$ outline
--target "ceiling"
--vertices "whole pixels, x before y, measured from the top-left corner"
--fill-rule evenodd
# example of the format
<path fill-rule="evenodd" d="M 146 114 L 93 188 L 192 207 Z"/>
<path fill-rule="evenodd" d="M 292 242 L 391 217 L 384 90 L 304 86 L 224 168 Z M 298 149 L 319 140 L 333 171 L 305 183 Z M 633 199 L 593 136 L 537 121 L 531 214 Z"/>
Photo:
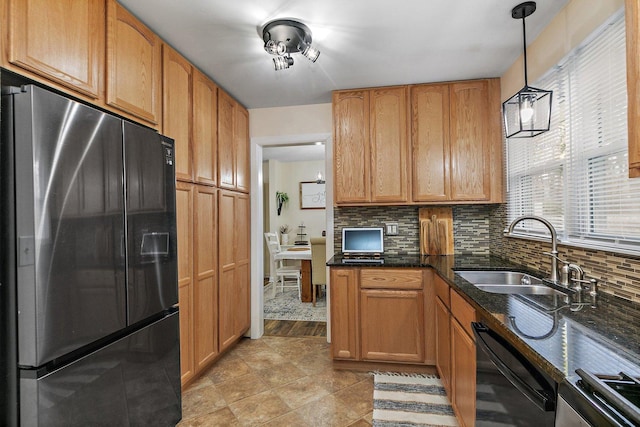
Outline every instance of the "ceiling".
<path fill-rule="evenodd" d="M 256 108 L 301 105 L 331 102 L 331 91 L 341 89 L 468 79 L 501 76 L 522 53 L 522 21 L 511 18 L 511 9 L 522 0 L 325 0 L 313 1 L 291 0 L 118 0 L 123 5 L 247 108 Z M 268 21 L 280 18 L 294 18 L 308 25 L 313 34 L 313 43 L 322 53 L 315 64 L 298 54 L 293 54 L 295 63 L 292 68 L 276 72 L 273 68 L 272 56 L 264 52 L 260 29 Z M 528 40 L 533 40 L 569 0 L 538 0 L 536 13 L 526 19 Z"/>

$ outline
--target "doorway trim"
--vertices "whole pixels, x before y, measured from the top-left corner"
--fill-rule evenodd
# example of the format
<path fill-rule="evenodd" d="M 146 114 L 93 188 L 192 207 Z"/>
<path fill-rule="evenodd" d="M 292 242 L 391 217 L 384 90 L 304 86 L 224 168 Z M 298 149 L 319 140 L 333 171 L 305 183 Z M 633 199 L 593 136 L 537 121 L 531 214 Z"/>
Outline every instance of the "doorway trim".
<path fill-rule="evenodd" d="M 251 206 L 251 267 L 251 324 L 249 335 L 251 339 L 260 338 L 264 333 L 264 316 L 263 312 L 264 300 L 264 276 L 263 235 L 264 231 L 262 217 L 263 207 L 263 172 L 262 168 L 263 156 L 263 147 L 278 145 L 304 145 L 313 142 L 324 142 L 325 147 L 326 195 L 326 250 L 328 260 L 334 253 L 334 238 L 333 227 L 334 223 L 333 210 L 333 177 L 331 171 L 333 170 L 332 139 L 331 133 L 320 133 L 318 134 L 288 135 L 282 136 L 254 137 L 250 139 L 250 165 L 252 189 L 250 194 Z M 327 286 L 327 340 L 330 341 L 331 332 L 330 327 L 329 286 Z"/>

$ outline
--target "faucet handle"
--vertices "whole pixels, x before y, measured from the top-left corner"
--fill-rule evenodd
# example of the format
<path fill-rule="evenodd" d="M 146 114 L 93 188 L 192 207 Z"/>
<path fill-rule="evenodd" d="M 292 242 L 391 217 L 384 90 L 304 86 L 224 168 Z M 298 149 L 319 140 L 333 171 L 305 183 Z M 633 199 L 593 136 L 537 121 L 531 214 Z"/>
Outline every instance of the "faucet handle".
<path fill-rule="evenodd" d="M 544 255 L 547 255 L 552 257 L 564 264 L 568 265 L 571 263 L 569 262 L 564 260 L 558 257 L 557 254 L 555 254 L 551 252 L 543 252 Z"/>

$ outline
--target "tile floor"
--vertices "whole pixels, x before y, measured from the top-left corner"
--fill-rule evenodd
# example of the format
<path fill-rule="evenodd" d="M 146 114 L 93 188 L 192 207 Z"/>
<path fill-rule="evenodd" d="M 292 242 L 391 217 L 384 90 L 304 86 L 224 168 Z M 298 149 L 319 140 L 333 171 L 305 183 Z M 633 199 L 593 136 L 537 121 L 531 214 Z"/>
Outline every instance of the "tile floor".
<path fill-rule="evenodd" d="M 285 427 L 351 426 L 356 427 L 372 425 L 373 397 L 373 377 L 369 373 L 332 369 L 329 347 L 325 337 L 289 337 L 265 336 L 257 340 L 244 339 L 210 368 L 201 378 L 183 391 L 183 419 L 178 426 L 254 426 L 259 425 Z"/>

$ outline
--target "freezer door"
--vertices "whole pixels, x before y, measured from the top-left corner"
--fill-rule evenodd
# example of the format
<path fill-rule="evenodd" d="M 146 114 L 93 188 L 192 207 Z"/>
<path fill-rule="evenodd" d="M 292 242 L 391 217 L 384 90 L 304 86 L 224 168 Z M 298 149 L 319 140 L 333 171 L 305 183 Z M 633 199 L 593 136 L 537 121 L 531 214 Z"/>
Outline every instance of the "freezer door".
<path fill-rule="evenodd" d="M 176 312 L 69 365 L 38 378 L 33 371 L 22 371 L 20 381 L 20 424 L 27 426 L 174 426 L 181 418 L 181 394 L 179 361 L 178 316 Z"/>
<path fill-rule="evenodd" d="M 175 186 L 173 142 L 162 137 L 154 131 L 132 123 L 124 122 L 124 134 L 126 197 L 126 205 L 128 276 L 128 308 L 129 324 L 133 324 L 150 316 L 177 304 L 177 269 L 175 207 Z"/>
<path fill-rule="evenodd" d="M 17 288 L 19 365 L 38 366 L 120 329 L 126 325 L 125 290 L 123 187 L 122 176 L 122 120 L 35 86 L 25 86 L 21 93 L 13 95 L 15 114 L 13 119 L 14 125 L 16 204 Z"/>

